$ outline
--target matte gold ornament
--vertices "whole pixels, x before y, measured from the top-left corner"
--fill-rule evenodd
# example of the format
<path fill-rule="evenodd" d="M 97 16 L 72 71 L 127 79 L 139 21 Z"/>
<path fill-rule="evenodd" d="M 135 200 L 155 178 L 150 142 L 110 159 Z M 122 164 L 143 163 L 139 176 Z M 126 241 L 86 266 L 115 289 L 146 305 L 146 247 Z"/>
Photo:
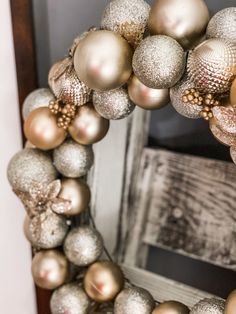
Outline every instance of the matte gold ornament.
<path fill-rule="evenodd" d="M 235 105 L 236 107 L 236 80 L 235 78 L 231 87 L 230 96 L 230 101 L 231 105 Z"/>
<path fill-rule="evenodd" d="M 210 129 L 215 138 L 222 144 L 226 145 L 227 146 L 236 146 L 236 134 L 234 134 L 222 131 L 218 124 L 214 118 L 213 118 L 211 119 L 210 120 L 210 124 L 209 122 Z"/>
<path fill-rule="evenodd" d="M 103 139 L 107 133 L 109 129 L 109 120 L 106 119 L 99 115 L 97 111 L 96 111 L 91 103 L 89 103 L 79 108 L 77 113 L 72 123 L 69 128 L 69 132 L 72 138 L 77 142 L 81 144 L 86 145 L 93 144 Z"/>
<path fill-rule="evenodd" d="M 124 278 L 123 274 L 121 270 L 117 265 L 112 262 L 108 261 L 100 261 L 95 263 L 89 267 L 84 278 L 84 284 L 85 290 L 89 297 L 94 300 L 98 302 L 107 302 L 113 300 L 118 294 L 122 289 L 124 285 Z"/>
<path fill-rule="evenodd" d="M 66 134 L 65 130 L 61 128 L 58 128 L 56 118 L 50 111 L 49 108 L 38 108 L 30 113 L 26 120 L 24 124 L 24 132 L 27 139 L 34 145 L 38 148 L 44 150 L 48 150 L 53 149 L 61 144 L 65 140 Z"/>
<path fill-rule="evenodd" d="M 236 314 L 236 290 L 234 290 L 228 297 L 226 301 L 225 309 L 224 310 L 224 314 Z M 234 156 L 235 158 L 236 156 L 236 155 Z M 236 161 L 236 159 L 233 160 Z"/>
<path fill-rule="evenodd" d="M 189 314 L 190 311 L 188 307 L 185 305 L 179 302 L 175 301 L 167 301 L 158 305 L 154 311 L 153 310 L 152 314 Z M 212 312 L 211 314 L 213 314 Z"/>
<path fill-rule="evenodd" d="M 194 306 L 190 312 L 190 314 L 223 314 L 225 305 L 225 301 L 220 299 L 213 298 L 211 299 L 205 299 L 200 301 Z"/>
<path fill-rule="evenodd" d="M 104 29 L 116 32 L 125 38 L 131 45 L 136 46 L 140 43 L 147 28 L 147 24 L 149 16 L 150 8 L 149 4 L 143 0 L 129 1 L 131 0 L 112 0 L 107 6 L 104 11 L 101 23 L 101 27 Z"/>
<path fill-rule="evenodd" d="M 55 289 L 62 285 L 66 281 L 69 274 L 69 268 L 67 260 L 63 254 L 56 250 L 47 250 L 45 251 L 41 251 L 36 253 L 32 261 L 32 274 L 36 285 L 44 289 L 49 289 L 47 290 Z"/>
<path fill-rule="evenodd" d="M 230 133 L 236 135 L 236 107 L 230 106 L 216 106 L 212 108 L 213 115 L 216 121 L 216 122 L 221 129 L 222 131 Z"/>
<path fill-rule="evenodd" d="M 135 51 L 133 59 L 133 69 L 136 76 L 143 84 L 151 88 L 158 89 L 164 89 L 169 88 L 173 86 L 179 81 L 182 76 L 184 72 L 185 66 L 185 56 L 183 48 L 179 45 L 177 41 L 171 38 L 166 36 L 161 35 L 159 36 L 154 36 L 148 37 L 142 41 Z"/>
<path fill-rule="evenodd" d="M 75 70 L 80 80 L 92 89 L 104 91 L 118 88 L 127 82 L 132 72 L 132 58 L 133 52 L 127 41 L 118 34 L 107 30 L 96 31 L 91 32 L 83 39 L 79 43 L 74 54 L 74 64 Z"/>
<path fill-rule="evenodd" d="M 169 36 L 173 38 L 179 42 L 183 48 L 187 50 L 193 48 L 201 39 L 204 35 L 209 19 L 209 12 L 207 6 L 203 0 L 155 0 L 154 4 L 151 9 L 148 26 L 152 35 L 156 35 L 161 34 Z"/>

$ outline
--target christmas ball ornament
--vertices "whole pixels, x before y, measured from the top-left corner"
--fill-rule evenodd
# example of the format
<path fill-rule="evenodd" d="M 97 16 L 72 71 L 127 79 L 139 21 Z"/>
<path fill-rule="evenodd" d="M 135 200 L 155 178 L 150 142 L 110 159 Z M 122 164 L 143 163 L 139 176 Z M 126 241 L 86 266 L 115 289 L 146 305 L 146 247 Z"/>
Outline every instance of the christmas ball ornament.
<path fill-rule="evenodd" d="M 121 270 L 117 265 L 112 262 L 108 261 L 100 261 L 91 265 L 88 269 L 84 278 L 84 284 L 85 290 L 89 297 L 93 300 L 100 302 L 107 302 L 113 300 L 118 294 L 122 289 L 124 285 L 124 276 Z"/>
<path fill-rule="evenodd" d="M 54 100 L 55 98 L 52 92 L 47 88 L 40 88 L 42 89 L 38 89 L 30 93 L 26 98 L 23 104 L 22 111 L 23 119 L 25 120 L 28 116 L 30 112 L 38 108 L 43 107 L 47 107 L 50 101 Z"/>
<path fill-rule="evenodd" d="M 133 59 L 133 69 L 135 74 L 140 81 L 145 85 L 151 88 L 158 89 L 162 89 L 169 88 L 173 86 L 179 81 L 182 76 L 184 72 L 185 66 L 185 56 L 183 48 L 179 45 L 177 41 L 171 38 L 166 36 L 161 35 L 159 36 L 154 36 L 148 37 L 142 41 L 135 51 Z"/>
<path fill-rule="evenodd" d="M 81 177 L 87 174 L 93 163 L 94 157 L 93 151 L 91 146 L 85 146 L 81 145 L 70 139 L 68 139 L 60 146 L 54 150 L 53 154 L 53 158 L 54 164 L 57 169 L 60 173 L 66 177 L 73 178 Z"/>
<path fill-rule="evenodd" d="M 72 103 L 76 106 L 81 106 L 88 102 L 91 98 L 91 89 L 82 82 L 80 80 L 77 75 L 73 66 L 72 58 L 66 58 L 53 65 L 49 72 L 48 81 L 49 85 L 56 97 L 66 103 Z"/>
<path fill-rule="evenodd" d="M 90 303 L 89 299 L 84 290 L 80 287 L 78 283 L 74 282 L 74 283 L 67 284 L 54 291 L 51 298 L 50 303 L 50 307 L 52 314 L 66 313 L 71 314 L 87 314 L 89 309 Z"/>
<path fill-rule="evenodd" d="M 81 81 L 82 81 L 93 90 L 100 90 L 102 91 L 114 89 L 119 87 L 126 83 L 132 72 L 132 58 L 133 52 L 127 41 L 118 34 L 107 30 L 96 31 L 91 32 L 83 39 L 79 43 L 74 53 L 74 58 L 73 56 L 75 70 Z"/>
<path fill-rule="evenodd" d="M 121 88 L 114 90 L 105 92 L 101 92 L 95 91 L 93 95 L 93 103 L 96 110 L 101 116 L 107 119 L 112 120 L 117 120 L 122 119 L 126 117 L 133 112 L 134 108 L 135 108 L 134 104 L 130 101 L 127 91 L 123 88 Z"/>
<path fill-rule="evenodd" d="M 220 143 L 225 145 L 228 146 L 236 146 L 236 134 L 234 134 L 223 131 L 222 130 L 219 126 L 214 117 L 210 121 L 209 126 L 211 131 L 214 136 Z"/>
<path fill-rule="evenodd" d="M 209 38 L 220 38 L 227 39 L 231 41 L 236 43 L 236 7 L 230 7 L 222 10 L 216 13 L 211 19 L 208 25 L 206 34 L 208 39 Z"/>
<path fill-rule="evenodd" d="M 71 203 L 70 210 L 66 212 L 67 217 L 68 216 L 74 216 L 78 215 L 84 211 L 85 210 L 86 210 L 89 204 L 91 196 L 90 190 L 86 182 L 82 180 L 76 179 L 78 180 L 72 179 L 62 179 L 61 186 L 61 192 L 60 190 L 59 198 L 66 199 L 64 200 L 69 200 Z"/>
<path fill-rule="evenodd" d="M 54 116 L 48 108 L 38 108 L 30 113 L 26 120 L 24 124 L 24 132 L 27 139 L 34 145 L 38 148 L 44 150 L 48 150 L 53 149 L 61 144 L 65 140 L 66 134 L 65 129 L 57 127 L 57 121 L 55 115 Z"/>
<path fill-rule="evenodd" d="M 88 226 L 83 226 L 72 229 L 67 236 L 64 243 L 64 250 L 65 254 L 69 261 L 78 266 L 86 266 L 91 264 L 97 260 L 101 255 L 103 251 L 103 240 L 100 234 L 94 229 Z"/>
<path fill-rule="evenodd" d="M 230 133 L 236 135 L 236 107 L 234 107 L 230 105 L 226 106 L 215 106 L 212 108 L 212 112 L 216 122 L 222 131 Z"/>
<path fill-rule="evenodd" d="M 231 105 L 236 105 L 236 80 L 235 78 L 231 87 L 230 96 L 230 101 Z"/>
<path fill-rule="evenodd" d="M 98 114 L 91 103 L 89 103 L 81 107 L 80 107 L 74 119 L 69 128 L 69 132 L 72 138 L 77 142 L 81 144 L 86 145 L 93 144 L 103 139 L 107 133 L 109 129 L 109 121 Z"/>
<path fill-rule="evenodd" d="M 230 154 L 232 159 L 235 164 L 236 164 L 236 144 L 234 147 L 233 145 L 230 149 Z"/>
<path fill-rule="evenodd" d="M 156 35 L 160 34 L 169 36 L 173 38 L 179 42 L 183 48 L 187 50 L 193 48 L 201 39 L 204 35 L 209 19 L 209 12 L 207 6 L 203 0 L 155 0 L 154 4 L 151 10 L 148 24 L 150 31 L 152 35 Z"/>
<path fill-rule="evenodd" d="M 194 306 L 190 312 L 190 314 L 222 314 L 224 313 L 225 301 L 218 299 L 213 298 L 211 299 L 205 299 L 200 301 Z"/>
<path fill-rule="evenodd" d="M 9 163 L 8 167 L 7 172 L 8 179 L 11 185 L 14 190 L 18 190 L 24 192 L 28 192 L 31 186 L 34 182 L 38 182 L 44 184 L 48 184 L 57 178 L 58 173 L 53 165 L 51 158 L 48 154 L 37 149 L 29 148 L 25 148 L 19 152 L 14 156 Z"/>
<path fill-rule="evenodd" d="M 236 290 L 234 290 L 228 297 L 226 301 L 225 307 L 224 314 L 235 314 L 236 312 Z"/>
<path fill-rule="evenodd" d="M 33 278 L 37 286 L 41 287 L 41 288 L 50 290 L 55 289 L 62 285 L 66 280 L 69 275 L 69 268 L 67 260 L 63 254 L 56 250 L 48 250 L 42 251 L 36 253 L 32 261 L 32 272 Z"/>
<path fill-rule="evenodd" d="M 185 305 L 179 302 L 175 301 L 167 301 L 158 305 L 154 311 L 153 310 L 152 314 L 189 314 L 190 311 L 188 307 Z"/>
<path fill-rule="evenodd" d="M 229 91 L 231 85 L 234 78 L 236 74 L 236 46 L 229 41 L 221 39 L 210 39 L 205 41 L 194 49 L 192 53 L 190 53 L 188 60 L 187 66 L 190 78 L 194 83 L 196 88 L 202 92 L 211 93 L 224 93 Z"/>
<path fill-rule="evenodd" d="M 149 110 L 159 109 L 163 107 L 169 103 L 169 90 L 167 89 L 153 89 L 146 86 L 145 86 L 134 74 L 130 80 L 129 79 L 128 86 L 128 93 L 130 98 L 134 104 L 144 109 Z"/>
<path fill-rule="evenodd" d="M 131 45 L 135 46 L 139 44 L 142 39 L 147 27 L 148 17 L 149 19 L 150 5 L 143 0 L 137 0 L 134 2 L 127 0 L 112 0 L 107 6 L 104 11 L 102 19 L 101 26 L 104 29 L 116 32 L 125 38 Z"/>
<path fill-rule="evenodd" d="M 129 287 L 131 288 L 127 288 L 120 292 L 115 301 L 114 308 L 114 314 L 124 314 L 122 313 L 129 314 L 137 313 L 142 314 L 150 314 L 154 308 L 155 307 L 155 303 L 152 296 L 151 296 L 149 292 L 141 288 L 135 287 Z"/>

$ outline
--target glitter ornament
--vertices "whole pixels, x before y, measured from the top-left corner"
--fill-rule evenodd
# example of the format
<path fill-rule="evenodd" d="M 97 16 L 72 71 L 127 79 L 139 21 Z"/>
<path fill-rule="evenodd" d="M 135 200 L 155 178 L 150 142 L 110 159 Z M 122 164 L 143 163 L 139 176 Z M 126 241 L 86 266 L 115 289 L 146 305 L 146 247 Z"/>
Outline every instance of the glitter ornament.
<path fill-rule="evenodd" d="M 99 232 L 94 229 L 88 226 L 84 226 L 82 227 L 78 227 L 71 230 L 67 236 L 64 243 L 64 251 L 69 261 L 78 266 L 86 266 L 91 264 L 97 260 L 101 255 L 103 251 L 103 240 Z"/>
<path fill-rule="evenodd" d="M 37 149 L 30 148 L 26 148 L 17 153 L 11 160 L 8 166 L 7 173 L 8 179 L 13 189 L 22 191 L 23 192 L 28 192 L 31 186 L 34 182 L 38 182 L 42 184 L 48 184 L 57 178 L 58 173 L 53 165 L 49 154 L 41 151 Z"/>
<path fill-rule="evenodd" d="M 230 101 L 231 105 L 236 105 L 236 78 L 235 78 L 231 87 L 230 96 Z"/>
<path fill-rule="evenodd" d="M 68 313 L 69 314 L 87 314 L 89 309 L 90 302 L 88 297 L 84 291 L 79 285 L 79 284 L 75 282 L 73 283 L 67 284 L 54 291 L 50 301 L 50 307 L 52 314 Z"/>
<path fill-rule="evenodd" d="M 221 39 L 210 39 L 205 41 L 194 49 L 189 56 L 187 65 L 189 76 L 199 91 L 207 93 L 224 93 L 229 91 L 231 85 L 234 78 L 236 74 L 236 45 L 235 45 L 229 41 Z"/>
<path fill-rule="evenodd" d="M 218 299 L 213 298 L 211 299 L 205 299 L 200 301 L 194 306 L 190 312 L 190 314 L 222 314 L 224 313 L 225 301 Z"/>
<path fill-rule="evenodd" d="M 93 95 L 93 103 L 96 110 L 101 116 L 107 119 L 112 120 L 117 120 L 122 119 L 126 117 L 130 114 L 131 114 L 135 107 L 135 106 L 130 100 L 127 92 L 124 88 L 120 88 L 118 89 L 106 92 L 101 92 L 95 91 Z"/>
<path fill-rule="evenodd" d="M 216 106 L 212 108 L 212 112 L 216 122 L 222 131 L 230 133 L 236 135 L 236 107 L 230 106 Z"/>
<path fill-rule="evenodd" d="M 151 88 L 158 89 L 162 89 L 169 88 L 173 86 L 179 81 L 182 76 L 184 72 L 185 66 L 185 56 L 183 48 L 179 45 L 177 41 L 171 38 L 166 36 L 161 35 L 159 36 L 154 36 L 148 37 L 142 41 L 135 51 L 133 59 L 133 69 L 135 74 L 142 83 L 147 86 Z"/>
<path fill-rule="evenodd" d="M 137 313 L 142 314 L 150 314 L 154 308 L 155 307 L 155 303 L 153 298 L 149 292 L 141 288 L 137 287 L 131 287 L 123 290 L 117 297 L 115 301 L 114 308 L 114 314 L 124 314 L 122 313 L 129 314 Z"/>
<path fill-rule="evenodd" d="M 132 46 L 137 46 L 143 38 L 147 25 L 150 9 L 150 5 L 143 0 L 129 1 L 131 0 L 112 0 L 107 6 L 104 11 L 102 19 L 101 26 L 104 29 L 112 31 L 117 32 L 127 40 Z"/>
<path fill-rule="evenodd" d="M 54 150 L 53 154 L 53 158 L 54 164 L 57 169 L 60 173 L 66 177 L 73 178 L 81 177 L 87 174 L 93 163 L 94 157 L 93 151 L 91 146 L 85 146 L 81 145 L 70 139 L 68 139 L 60 146 Z"/>
<path fill-rule="evenodd" d="M 225 310 L 224 309 L 224 314 L 235 314 L 236 312 L 236 290 L 234 290 L 228 297 L 226 301 Z M 234 159 L 236 156 L 235 151 L 234 153 Z M 233 160 L 236 161 L 236 159 Z"/>
<path fill-rule="evenodd" d="M 211 19 L 208 25 L 206 33 L 208 39 L 209 38 L 218 38 L 227 39 L 235 43 L 236 43 L 236 7 L 230 7 L 222 10 L 216 13 Z"/>
<path fill-rule="evenodd" d="M 182 303 L 175 301 L 167 301 L 158 305 L 152 313 L 153 314 L 189 314 L 190 311 L 189 308 Z"/>
<path fill-rule="evenodd" d="M 211 131 L 214 136 L 220 143 L 225 145 L 228 146 L 236 146 L 236 134 L 232 134 L 227 132 L 222 131 L 218 124 L 214 118 L 213 117 L 210 121 L 209 126 Z"/>

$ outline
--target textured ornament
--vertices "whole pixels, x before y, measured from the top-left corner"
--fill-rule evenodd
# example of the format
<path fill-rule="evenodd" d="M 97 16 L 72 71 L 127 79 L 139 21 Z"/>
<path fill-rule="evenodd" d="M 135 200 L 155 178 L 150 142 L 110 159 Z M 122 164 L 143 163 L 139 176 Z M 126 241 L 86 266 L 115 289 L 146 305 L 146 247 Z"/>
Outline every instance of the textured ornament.
<path fill-rule="evenodd" d="M 230 96 L 230 101 L 231 105 L 236 105 L 236 80 L 235 78 L 231 87 Z"/>
<path fill-rule="evenodd" d="M 190 78 L 194 83 L 196 88 L 202 92 L 209 93 L 224 93 L 229 91 L 231 85 L 234 78 L 236 74 L 236 45 L 235 45 L 229 41 L 221 39 L 210 39 L 205 41 L 194 49 L 193 52 L 190 53 L 187 66 Z"/>
<path fill-rule="evenodd" d="M 79 285 L 77 282 L 73 283 L 67 284 L 54 291 L 50 302 L 50 307 L 52 314 L 62 314 L 66 313 L 71 314 L 87 314 L 89 309 L 90 302 L 88 297 L 84 291 Z"/>
<path fill-rule="evenodd" d="M 49 73 L 48 82 L 52 90 L 56 97 L 66 103 L 72 103 L 76 106 L 81 106 L 86 103 L 91 99 L 91 89 L 82 82 L 78 77 L 73 66 L 72 58 L 66 58 L 53 65 Z"/>
<path fill-rule="evenodd" d="M 222 131 L 218 124 L 214 118 L 213 117 L 210 121 L 209 126 L 211 131 L 214 136 L 220 143 L 225 145 L 228 146 L 236 146 L 236 134 L 232 134 L 227 132 Z"/>
<path fill-rule="evenodd" d="M 236 107 L 230 106 L 216 106 L 212 108 L 213 115 L 216 121 L 216 122 L 222 131 L 230 133 L 236 135 Z"/>
<path fill-rule="evenodd" d="M 131 45 L 136 46 L 139 44 L 142 39 L 147 27 L 148 17 L 149 19 L 150 5 L 143 0 L 129 1 L 131 0 L 112 0 L 107 6 L 104 11 L 102 19 L 101 26 L 104 29 L 112 31 L 117 32 L 127 40 Z"/>
<path fill-rule="evenodd" d="M 88 226 L 83 226 L 72 229 L 67 236 L 64 243 L 64 251 L 69 261 L 78 266 L 86 266 L 91 264 L 97 260 L 101 255 L 103 251 L 103 241 L 101 235 L 94 229 Z"/>
<path fill-rule="evenodd" d="M 93 151 L 91 146 L 85 146 L 81 145 L 70 139 L 68 139 L 60 146 L 54 150 L 53 155 L 54 164 L 57 169 L 60 173 L 66 177 L 73 178 L 81 177 L 87 174 L 93 163 L 94 157 Z"/>
<path fill-rule="evenodd" d="M 200 301 L 194 306 L 190 312 L 190 314 L 222 314 L 224 313 L 225 301 L 219 299 L 215 299 L 213 298 L 211 299 L 205 299 Z"/>
<path fill-rule="evenodd" d="M 56 116 L 57 125 L 59 128 L 63 128 L 66 131 L 74 119 L 76 114 L 77 110 L 78 107 L 72 103 L 66 103 L 58 99 L 54 101 L 51 101 L 49 104 L 49 110 L 50 110 L 52 114 Z"/>
<path fill-rule="evenodd" d="M 135 106 L 130 100 L 127 92 L 124 88 L 120 88 L 118 89 L 106 92 L 94 92 L 93 97 L 93 103 L 96 110 L 100 115 L 107 119 L 112 120 L 117 120 L 122 119 L 126 117 L 132 113 L 135 107 Z"/>
<path fill-rule="evenodd" d="M 150 314 L 154 308 L 155 307 L 155 303 L 152 296 L 151 296 L 149 292 L 141 288 L 137 287 L 131 287 L 123 290 L 117 297 L 115 301 L 114 308 L 114 314 L 131 314 L 135 313 L 142 314 Z"/>
<path fill-rule="evenodd" d="M 36 182 L 47 185 L 57 178 L 58 173 L 53 165 L 50 155 L 37 149 L 27 148 L 22 150 L 15 155 L 13 157 L 9 163 L 7 171 L 8 179 L 11 185 L 14 190 L 19 190 L 23 192 L 28 192 L 32 184 Z"/>
<path fill-rule="evenodd" d="M 226 301 L 225 310 L 224 309 L 224 314 L 236 314 L 236 290 L 234 290 L 228 297 Z M 236 158 L 233 160 L 236 161 Z M 233 157 L 236 157 L 236 153 L 235 156 Z"/>
<path fill-rule="evenodd" d="M 236 7 L 230 7 L 222 10 L 216 13 L 211 19 L 208 25 L 206 34 L 208 39 L 209 38 L 218 38 L 227 39 L 235 43 L 236 43 Z"/>
<path fill-rule="evenodd" d="M 104 91 L 118 88 L 127 82 L 132 72 L 132 58 L 133 52 L 127 41 L 118 34 L 107 30 L 96 31 L 91 32 L 83 39 L 79 43 L 75 51 L 73 60 L 76 73 L 80 79 L 83 82 L 92 89 Z"/>
<path fill-rule="evenodd" d="M 188 307 L 185 305 L 179 302 L 175 301 L 167 301 L 158 305 L 156 308 L 152 313 L 153 314 L 189 314 L 190 311 Z M 205 314 L 207 314 L 206 312 Z"/>
<path fill-rule="evenodd" d="M 161 35 L 159 36 L 154 36 L 148 37 L 142 41 L 135 51 L 133 59 L 133 69 L 135 74 L 140 81 L 145 85 L 151 88 L 158 89 L 162 89 L 169 88 L 173 86 L 179 81 L 182 76 L 184 72 L 185 66 L 185 56 L 183 48 L 179 45 L 177 41 L 171 38 L 166 36 Z"/>
<path fill-rule="evenodd" d="M 236 164 L 236 146 L 232 146 L 230 149 L 230 154 L 232 159 L 235 164 Z"/>

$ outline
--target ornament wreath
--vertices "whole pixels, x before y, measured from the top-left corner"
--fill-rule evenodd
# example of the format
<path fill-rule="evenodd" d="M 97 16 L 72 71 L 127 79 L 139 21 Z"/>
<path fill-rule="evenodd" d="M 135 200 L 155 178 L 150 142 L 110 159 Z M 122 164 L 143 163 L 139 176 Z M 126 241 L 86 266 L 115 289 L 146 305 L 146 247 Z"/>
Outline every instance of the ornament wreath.
<path fill-rule="evenodd" d="M 235 314 L 236 302 L 236 290 L 231 294 L 226 303 L 219 299 L 205 299 L 196 304 L 191 310 L 184 304 L 174 301 L 167 301 L 161 304 L 155 301 L 148 291 L 133 285 L 124 276 L 121 269 L 111 258 L 104 245 L 103 240 L 95 225 L 89 208 L 90 198 L 90 190 L 85 179 L 88 172 L 92 166 L 94 157 L 91 145 L 103 139 L 109 130 L 109 120 L 117 120 L 127 117 L 137 106 L 149 110 L 158 109 L 168 104 L 170 98 L 173 106 L 181 114 L 189 118 L 203 118 L 209 122 L 210 130 L 219 141 L 230 147 L 232 158 L 236 161 L 236 7 L 224 9 L 210 19 L 207 5 L 201 0 L 156 0 L 152 8 L 143 0 L 112 0 L 105 9 L 99 29 L 93 28 L 76 38 L 65 59 L 58 62 L 50 69 L 48 82 L 50 89 L 39 89 L 31 93 L 23 103 L 24 133 L 28 140 L 27 147 L 14 156 L 8 165 L 8 178 L 13 190 L 23 203 L 27 213 L 23 231 L 35 250 L 32 265 L 32 273 L 35 283 L 41 288 L 54 290 L 51 300 L 51 314 L 113 313 L 118 314 Z M 108 259 L 100 259 L 104 252 Z"/>

